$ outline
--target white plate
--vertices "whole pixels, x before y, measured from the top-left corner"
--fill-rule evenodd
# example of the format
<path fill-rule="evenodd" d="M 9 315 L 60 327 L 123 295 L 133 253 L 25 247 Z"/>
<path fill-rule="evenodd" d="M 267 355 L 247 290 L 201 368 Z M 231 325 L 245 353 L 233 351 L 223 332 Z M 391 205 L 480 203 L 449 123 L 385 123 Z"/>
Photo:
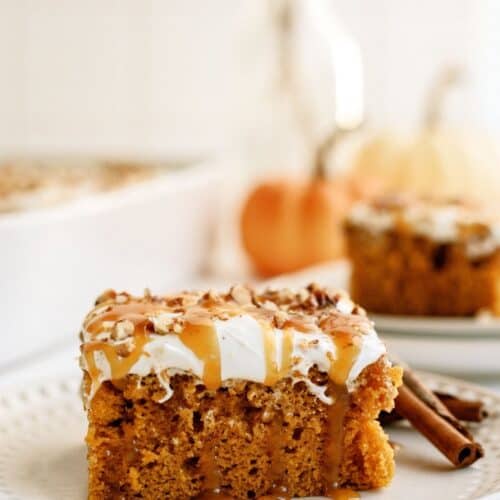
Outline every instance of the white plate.
<path fill-rule="evenodd" d="M 50 499 L 81 500 L 86 499 L 86 465 L 84 439 L 86 420 L 78 394 L 79 380 L 75 376 L 66 380 L 62 378 L 45 382 L 37 381 L 30 385 L 13 389 L 3 394 L 0 399 L 0 500 L 46 500 Z M 483 400 L 492 415 L 473 431 L 486 450 L 486 457 L 467 469 L 455 470 L 429 443 L 413 430 L 403 425 L 390 429 L 390 438 L 401 447 L 397 455 L 397 474 L 391 486 L 382 490 L 362 493 L 360 498 L 377 499 L 462 499 L 473 499 L 500 492 L 500 396 L 479 387 L 460 381 L 426 374 L 425 378 L 434 388 L 451 393 L 460 393 L 461 397 Z"/>
<path fill-rule="evenodd" d="M 466 338 L 476 338 L 480 337 L 500 340 L 500 320 L 488 317 L 466 318 L 441 317 L 395 316 L 372 314 L 370 316 L 374 321 L 379 331 L 421 336 L 428 335 L 435 337 L 438 336 L 448 336 Z"/>
<path fill-rule="evenodd" d="M 262 284 L 274 287 L 302 287 L 312 282 L 316 282 L 325 285 L 347 290 L 349 288 L 350 266 L 349 262 L 345 260 L 330 262 L 307 268 L 297 272 L 281 275 L 275 278 L 266 281 Z"/>

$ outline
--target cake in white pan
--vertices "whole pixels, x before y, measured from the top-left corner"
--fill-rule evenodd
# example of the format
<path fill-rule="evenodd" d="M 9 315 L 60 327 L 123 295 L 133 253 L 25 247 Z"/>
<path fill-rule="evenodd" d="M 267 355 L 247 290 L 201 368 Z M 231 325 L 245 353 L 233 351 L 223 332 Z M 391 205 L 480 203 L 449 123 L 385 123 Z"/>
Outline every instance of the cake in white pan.
<path fill-rule="evenodd" d="M 62 158 L 29 159 L 16 158 L 9 160 L 0 160 L 0 214 L 13 212 L 34 210 L 49 207 L 95 194 L 113 191 L 131 184 L 138 183 L 158 176 L 165 172 L 165 168 L 151 163 L 142 162 L 101 160 L 89 158 Z"/>

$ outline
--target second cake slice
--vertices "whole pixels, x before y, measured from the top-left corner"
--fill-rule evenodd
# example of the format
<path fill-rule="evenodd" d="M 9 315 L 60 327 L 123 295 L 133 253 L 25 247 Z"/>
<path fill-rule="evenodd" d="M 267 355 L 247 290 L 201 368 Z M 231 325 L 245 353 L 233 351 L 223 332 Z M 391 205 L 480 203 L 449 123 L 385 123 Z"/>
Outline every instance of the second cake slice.
<path fill-rule="evenodd" d="M 456 201 L 430 200 L 399 196 L 387 196 L 354 206 L 347 220 L 345 229 L 349 256 L 352 265 L 351 288 L 352 297 L 370 312 L 386 314 L 432 316 L 471 316 L 485 311 L 500 316 L 500 218 L 493 210 Z"/>

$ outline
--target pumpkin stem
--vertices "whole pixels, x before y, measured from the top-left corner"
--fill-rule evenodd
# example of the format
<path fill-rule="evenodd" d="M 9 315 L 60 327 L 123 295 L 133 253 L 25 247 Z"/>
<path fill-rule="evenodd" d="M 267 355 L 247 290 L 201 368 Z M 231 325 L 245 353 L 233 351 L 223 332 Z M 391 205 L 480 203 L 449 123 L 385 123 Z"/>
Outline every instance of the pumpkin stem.
<path fill-rule="evenodd" d="M 440 71 L 436 79 L 431 87 L 426 100 L 426 109 L 424 117 L 424 127 L 432 130 L 436 128 L 442 121 L 444 99 L 451 89 L 457 85 L 462 78 L 463 74 L 462 68 L 457 66 L 449 66 Z"/>
<path fill-rule="evenodd" d="M 314 161 L 313 170 L 313 178 L 315 179 L 324 180 L 328 178 L 327 161 L 328 155 L 335 151 L 338 145 L 344 138 L 348 134 L 353 131 L 336 127 L 327 136 L 317 149 Z"/>

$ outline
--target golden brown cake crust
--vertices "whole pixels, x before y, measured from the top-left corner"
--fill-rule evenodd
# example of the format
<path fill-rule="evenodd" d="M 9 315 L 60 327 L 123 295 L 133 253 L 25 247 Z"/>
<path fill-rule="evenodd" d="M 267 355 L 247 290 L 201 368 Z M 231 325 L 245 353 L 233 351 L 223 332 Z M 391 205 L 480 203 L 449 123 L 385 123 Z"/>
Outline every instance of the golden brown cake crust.
<path fill-rule="evenodd" d="M 89 464 L 89 499 L 94 500 L 109 498 L 194 498 L 206 488 L 207 478 L 219 487 L 221 492 L 235 498 L 256 498 L 270 493 L 278 483 L 291 496 L 322 495 L 329 489 L 324 479 L 324 451 L 328 437 L 327 428 L 329 406 L 311 394 L 303 382 L 293 385 L 285 378 L 273 388 L 254 382 L 237 381 L 215 391 L 208 391 L 191 376 L 178 374 L 173 382 L 175 388 L 173 398 L 162 404 L 157 402 L 164 392 L 153 376 L 139 380 L 134 375 L 118 382 L 103 384 L 92 401 L 89 412 L 89 428 L 87 437 Z M 361 489 L 385 486 L 394 474 L 393 452 L 376 418 L 380 410 L 391 408 L 400 376 L 399 369 L 391 367 L 382 359 L 365 369 L 360 378 L 358 388 L 350 397 L 344 421 L 338 484 Z M 324 378 L 329 383 L 323 374 L 317 372 L 311 376 Z"/>

